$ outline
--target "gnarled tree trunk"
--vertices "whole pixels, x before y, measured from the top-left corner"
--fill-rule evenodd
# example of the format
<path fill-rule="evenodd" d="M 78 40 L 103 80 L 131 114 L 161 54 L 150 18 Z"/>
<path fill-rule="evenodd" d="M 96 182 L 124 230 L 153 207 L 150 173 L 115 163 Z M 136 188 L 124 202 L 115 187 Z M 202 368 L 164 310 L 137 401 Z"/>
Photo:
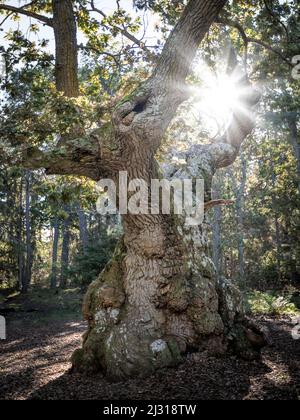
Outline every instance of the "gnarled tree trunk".
<path fill-rule="evenodd" d="M 150 215 L 124 216 L 124 236 L 118 247 L 112 260 L 97 280 L 89 288 L 84 304 L 84 315 L 89 324 L 89 329 L 84 338 L 83 348 L 73 354 L 73 365 L 76 370 L 86 372 L 102 370 L 114 380 L 132 376 L 143 376 L 153 373 L 156 369 L 177 364 L 187 352 L 208 350 L 213 353 L 222 353 L 230 347 L 234 348 L 245 357 L 256 357 L 258 350 L 264 341 L 259 331 L 253 331 L 244 317 L 242 302 L 238 290 L 222 278 L 218 284 L 215 267 L 209 256 L 205 225 L 187 228 L 182 219 L 177 216 Z M 175 178 L 190 178 L 196 175 L 203 175 L 203 166 L 206 170 L 206 179 L 209 191 L 211 186 L 212 174 L 207 173 L 209 155 L 199 148 L 199 155 L 193 153 L 193 157 L 188 158 L 186 168 L 174 174 Z M 146 161 L 141 159 L 132 164 L 131 177 L 157 178 L 157 174 L 149 169 L 146 174 L 139 173 L 138 162 L 142 163 L 141 167 L 155 167 L 152 158 L 146 166 Z M 141 157 L 144 149 L 141 141 Z"/>
<path fill-rule="evenodd" d="M 187 229 L 183 221 L 175 215 L 124 215 L 124 236 L 111 262 L 96 281 L 89 288 L 84 305 L 84 314 L 89 323 L 89 329 L 84 338 L 83 348 L 76 351 L 73 356 L 73 368 L 85 372 L 101 370 L 113 379 L 148 375 L 157 369 L 178 363 L 186 352 L 207 349 L 212 352 L 223 352 L 231 345 L 243 356 L 254 357 L 265 342 L 262 332 L 250 325 L 244 316 L 239 291 L 223 278 L 218 284 L 214 265 L 208 256 L 207 241 L 204 225 Z M 185 81 L 200 42 L 225 2 L 216 0 L 211 1 L 191 0 L 167 42 L 153 76 L 117 107 L 113 117 L 112 143 L 117 151 L 114 160 L 119 162 L 118 169 L 128 171 L 128 182 L 137 178 L 149 182 L 160 177 L 155 155 L 166 130 L 175 114 L 178 107 L 188 96 Z M 240 83 L 249 89 L 249 94 L 240 99 L 249 113 L 236 109 L 231 126 L 223 136 L 211 145 L 195 145 L 185 153 L 186 164 L 178 171 L 170 167 L 162 177 L 183 179 L 200 178 L 205 179 L 206 199 L 210 201 L 212 180 L 217 169 L 233 163 L 245 138 L 252 130 L 254 125 L 250 110 L 259 102 L 260 95 L 252 90 L 247 78 L 242 77 Z M 184 50 L 185 44 L 190 47 Z"/>

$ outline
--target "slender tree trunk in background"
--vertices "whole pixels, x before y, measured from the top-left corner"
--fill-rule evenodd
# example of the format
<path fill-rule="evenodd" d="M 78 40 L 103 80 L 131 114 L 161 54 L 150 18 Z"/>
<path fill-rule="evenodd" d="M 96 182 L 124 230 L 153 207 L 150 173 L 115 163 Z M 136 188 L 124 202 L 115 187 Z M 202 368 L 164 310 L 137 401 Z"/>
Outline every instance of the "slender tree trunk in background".
<path fill-rule="evenodd" d="M 58 249 L 60 232 L 59 221 L 57 217 L 54 221 L 53 228 L 53 238 L 52 259 L 52 265 L 51 276 L 50 285 L 51 289 L 55 289 L 57 286 L 57 272 L 58 266 L 57 268 L 58 262 Z"/>
<path fill-rule="evenodd" d="M 26 293 L 31 283 L 32 276 L 33 254 L 32 232 L 31 213 L 30 215 L 31 205 L 31 174 L 28 170 L 25 177 L 25 226 L 26 248 L 26 262 L 25 266 L 23 283 L 22 288 L 22 292 Z"/>
<path fill-rule="evenodd" d="M 101 240 L 102 232 L 102 228 L 104 223 L 105 223 L 103 218 L 104 217 L 99 214 L 96 214 L 96 222 L 95 227 L 92 234 L 92 239 L 97 241 Z"/>
<path fill-rule="evenodd" d="M 16 239 L 15 232 L 17 223 L 16 220 L 15 209 L 19 207 L 16 202 L 17 190 L 17 184 L 15 178 L 12 183 L 7 173 L 6 174 L 4 180 L 5 185 L 2 188 L 5 189 L 5 194 L 7 198 L 7 206 L 5 206 L 5 211 L 4 209 L 3 214 L 7 221 L 8 227 L 7 232 L 5 232 L 7 236 L 7 242 L 10 247 L 12 252 L 9 252 L 9 259 L 8 263 L 12 268 L 17 266 L 17 262 L 15 257 L 16 255 L 15 251 L 16 249 Z M 3 235 L 2 229 L 0 227 L 0 235 Z"/>
<path fill-rule="evenodd" d="M 213 218 L 212 235 L 212 249 L 213 261 L 216 268 L 218 277 L 220 277 L 222 273 L 222 260 L 221 237 L 221 230 L 222 214 L 222 210 L 220 206 L 218 206 L 213 209 L 214 214 Z M 220 180 L 217 176 L 214 184 L 214 188 L 213 199 L 221 199 Z"/>
<path fill-rule="evenodd" d="M 77 211 L 79 223 L 80 234 L 80 238 L 82 247 L 84 253 L 84 255 L 87 251 L 89 240 L 88 234 L 87 221 L 86 216 L 82 208 L 80 203 L 78 203 L 77 207 Z"/>
<path fill-rule="evenodd" d="M 65 208 L 65 212 L 68 213 L 68 217 L 64 220 L 63 227 L 63 239 L 62 243 L 61 262 L 61 272 L 60 285 L 61 289 L 66 287 L 67 277 L 67 273 L 69 266 L 69 256 L 70 238 L 71 240 L 70 233 L 70 208 L 71 207 L 67 206 Z"/>
<path fill-rule="evenodd" d="M 285 226 L 281 228 L 282 233 L 281 234 L 282 238 L 280 243 L 284 243 L 284 248 L 281 249 L 282 253 L 282 259 L 284 259 L 286 270 L 285 269 L 286 278 L 291 280 L 292 284 L 294 284 L 297 288 L 299 285 L 299 278 L 300 278 L 298 258 L 297 257 L 298 253 L 295 245 L 295 240 L 292 239 L 291 233 L 293 229 L 291 218 L 287 218 L 285 221 Z"/>
<path fill-rule="evenodd" d="M 247 162 L 244 153 L 241 153 L 241 182 L 238 190 L 236 206 L 236 211 L 238 231 L 238 247 L 239 269 L 239 275 L 241 286 L 245 286 L 245 272 L 244 249 L 244 199 L 245 189 L 247 178 Z"/>
<path fill-rule="evenodd" d="M 76 20 L 73 8 L 73 0 L 52 0 L 53 14 L 53 25 L 55 37 L 56 53 L 56 63 L 55 68 L 56 84 L 57 90 L 63 92 L 68 97 L 77 97 L 79 94 L 78 69 L 77 33 L 77 27 Z"/>
<path fill-rule="evenodd" d="M 23 232 L 23 215 L 24 217 L 23 210 L 23 179 L 22 176 L 20 180 L 19 193 L 19 210 L 18 221 L 17 240 L 18 262 L 18 277 L 19 287 L 21 291 L 23 289 L 24 269 L 24 265 Z"/>
<path fill-rule="evenodd" d="M 293 147 L 294 155 L 296 160 L 297 168 L 297 177 L 299 196 L 300 194 L 300 144 L 299 133 L 298 133 L 296 117 L 290 117 L 289 120 L 288 119 L 291 135 L 291 142 Z"/>
<path fill-rule="evenodd" d="M 280 283 L 282 278 L 281 273 L 282 251 L 282 249 L 281 232 L 279 220 L 279 215 L 277 209 L 277 205 L 275 197 L 273 192 L 272 197 L 272 205 L 274 213 L 275 231 L 275 235 L 277 254 L 277 269 L 278 279 Z M 275 191 L 276 183 L 276 174 L 274 169 L 274 165 L 272 159 L 270 161 L 272 187 L 273 191 Z"/>
<path fill-rule="evenodd" d="M 243 221 L 244 217 L 244 199 L 245 189 L 247 178 L 247 162 L 245 158 L 243 151 L 241 154 L 241 167 L 240 165 L 241 178 L 239 186 L 236 177 L 234 173 L 231 169 L 229 170 L 236 199 L 235 214 L 236 221 L 237 227 L 237 239 L 238 261 L 238 275 L 241 286 L 245 286 L 245 272 L 244 249 L 244 225 Z"/>
<path fill-rule="evenodd" d="M 55 64 L 55 69 L 56 87 L 58 91 L 63 92 L 66 97 L 78 97 L 79 93 L 78 68 L 77 24 L 72 0 L 52 0 L 53 18 L 53 26 L 55 38 L 55 44 L 56 48 L 55 53 L 56 57 Z M 65 277 L 69 262 L 69 250 L 70 238 L 69 225 L 70 221 L 68 217 L 64 224 L 64 230 L 61 260 L 62 264 L 61 271 L 61 287 L 65 287 Z M 58 253 L 59 231 L 59 224 L 56 219 L 54 229 L 53 254 L 51 282 L 51 288 L 55 288 L 57 284 L 57 267 Z"/>
<path fill-rule="evenodd" d="M 18 275 L 18 263 L 19 251 L 17 238 L 19 218 L 18 186 L 17 183 L 16 178 L 11 179 L 8 170 L 5 168 L 1 167 L 1 181 L 0 179 L 1 187 L 2 199 L 0 203 L 0 209 L 1 219 L 5 222 L 0 225 L 0 238 L 1 242 L 8 245 L 8 251 L 4 262 L 1 258 L 0 265 L 0 269 L 4 275 L 0 277 L 0 283 L 6 279 L 9 283 L 9 285 L 14 285 L 16 288 L 16 278 Z"/>

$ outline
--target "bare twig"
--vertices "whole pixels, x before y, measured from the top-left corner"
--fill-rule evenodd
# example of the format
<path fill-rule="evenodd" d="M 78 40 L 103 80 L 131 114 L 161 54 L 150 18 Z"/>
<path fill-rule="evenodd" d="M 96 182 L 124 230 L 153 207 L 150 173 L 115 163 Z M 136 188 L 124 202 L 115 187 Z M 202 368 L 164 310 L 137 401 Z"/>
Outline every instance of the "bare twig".
<path fill-rule="evenodd" d="M 205 212 L 216 206 L 226 206 L 233 205 L 235 202 L 233 200 L 217 199 L 219 200 L 214 200 L 207 202 L 204 204 L 204 208 Z"/>
<path fill-rule="evenodd" d="M 132 34 L 125 29 L 127 28 L 122 28 L 116 25 L 110 26 L 115 29 L 128 39 L 138 46 L 140 48 L 147 54 L 148 58 L 152 61 L 156 58 L 154 54 L 146 47 L 145 43 L 138 39 Z M 93 0 L 91 0 L 91 5 L 92 11 L 97 13 L 101 15 L 103 18 L 107 18 L 107 15 L 100 9 L 96 7 Z M 105 24 L 106 28 L 108 28 L 107 24 L 106 26 Z"/>
<path fill-rule="evenodd" d="M 82 44 L 80 44 L 79 46 L 78 44 L 78 49 L 84 50 L 87 51 L 91 51 L 95 53 L 100 55 L 104 55 L 109 57 L 113 59 L 116 65 L 119 67 L 120 63 L 117 58 L 121 55 L 119 54 L 114 54 L 107 52 L 98 50 L 97 48 L 89 46 L 86 46 Z"/>
<path fill-rule="evenodd" d="M 12 12 L 8 14 L 0 23 L 0 27 L 15 13 L 13 12 Z"/>
<path fill-rule="evenodd" d="M 280 18 L 275 15 L 268 4 L 267 0 L 263 0 L 265 7 L 268 12 L 273 18 L 273 19 L 283 27 L 286 35 L 286 36 L 288 43 L 290 38 L 289 36 L 289 32 L 287 27 L 280 19 Z"/>

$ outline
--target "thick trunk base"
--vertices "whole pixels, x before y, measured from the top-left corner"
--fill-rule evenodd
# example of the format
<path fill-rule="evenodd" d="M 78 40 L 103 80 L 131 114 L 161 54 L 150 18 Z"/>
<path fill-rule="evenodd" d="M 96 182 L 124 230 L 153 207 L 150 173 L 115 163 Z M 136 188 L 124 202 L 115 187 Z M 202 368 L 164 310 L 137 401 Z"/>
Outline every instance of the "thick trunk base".
<path fill-rule="evenodd" d="M 266 344 L 264 334 L 244 317 L 240 292 L 227 281 L 217 282 L 213 263 L 207 256 L 205 236 L 200 227 L 196 236 L 189 231 L 184 232 L 182 226 L 170 229 L 171 223 L 165 225 L 151 224 L 142 229 L 131 230 L 120 243 L 112 260 L 97 280 L 90 287 L 85 298 L 83 313 L 89 324 L 89 328 L 83 339 L 83 348 L 76 351 L 72 356 L 73 370 L 85 373 L 102 372 L 111 379 L 118 380 L 130 377 L 142 377 L 152 374 L 158 369 L 178 365 L 186 353 L 206 351 L 216 354 L 222 354 L 230 349 L 247 358 L 258 358 L 260 349 Z"/>

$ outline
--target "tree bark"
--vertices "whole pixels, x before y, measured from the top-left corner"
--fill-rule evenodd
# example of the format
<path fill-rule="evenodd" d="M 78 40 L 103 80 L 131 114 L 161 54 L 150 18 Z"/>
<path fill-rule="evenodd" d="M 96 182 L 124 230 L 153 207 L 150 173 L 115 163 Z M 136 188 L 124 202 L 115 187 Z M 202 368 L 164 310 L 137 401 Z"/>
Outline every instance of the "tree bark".
<path fill-rule="evenodd" d="M 50 285 L 51 289 L 55 289 L 57 286 L 57 277 L 58 253 L 58 249 L 60 233 L 59 221 L 58 218 L 55 218 L 53 228 L 53 234 L 54 232 L 53 238 L 52 259 L 52 265 L 51 274 Z"/>
<path fill-rule="evenodd" d="M 214 209 L 213 221 L 212 232 L 212 255 L 213 261 L 217 271 L 218 278 L 220 278 L 222 271 L 222 261 L 221 238 L 221 229 L 222 215 L 222 211 L 220 206 L 216 206 Z M 214 190 L 213 199 L 220 199 L 221 195 L 220 187 L 219 183 L 219 179 L 216 179 L 214 185 Z"/>
<path fill-rule="evenodd" d="M 31 175 L 29 171 L 26 171 L 25 180 L 25 226 L 26 248 L 26 263 L 25 267 L 23 280 L 22 285 L 22 292 L 27 293 L 29 286 L 31 282 L 32 274 L 33 255 L 32 236 L 32 231 L 30 210 L 31 202 Z"/>
<path fill-rule="evenodd" d="M 77 33 L 77 27 L 72 0 L 52 0 L 53 16 L 53 26 L 55 38 L 56 52 L 56 63 L 55 68 L 56 84 L 57 90 L 63 92 L 66 97 L 77 97 L 79 94 L 78 69 Z"/>
<path fill-rule="evenodd" d="M 255 345 L 245 335 L 246 327 L 241 298 L 236 288 L 224 279 L 217 280 L 215 267 L 209 256 L 208 243 L 204 225 L 187 229 L 183 221 L 175 216 L 151 215 L 128 216 L 124 217 L 124 236 L 118 247 L 112 260 L 98 279 L 91 285 L 85 298 L 83 310 L 85 318 L 89 324 L 89 329 L 84 338 L 83 348 L 75 352 L 72 359 L 74 369 L 80 372 L 91 372 L 101 370 L 112 379 L 119 380 L 128 377 L 149 375 L 159 368 L 176 365 L 187 352 L 208 350 L 212 353 L 222 353 L 233 346 L 242 356 L 252 358 L 257 356 Z M 190 178 L 194 165 L 192 160 L 188 166 L 188 173 L 175 174 Z M 229 340 L 226 334 L 230 332 L 235 339 Z M 158 174 L 151 172 L 154 178 Z"/>
<path fill-rule="evenodd" d="M 281 282 L 282 276 L 281 270 L 282 260 L 282 248 L 281 231 L 279 219 L 279 215 L 278 213 L 276 200 L 273 192 L 272 195 L 272 205 L 274 213 L 275 235 L 276 246 L 277 264 L 277 272 L 279 284 Z M 276 184 L 276 175 L 273 162 L 271 157 L 270 163 L 271 175 L 271 181 L 273 190 L 275 190 Z"/>
<path fill-rule="evenodd" d="M 67 273 L 69 266 L 69 256 L 70 238 L 71 240 L 70 231 L 70 217 L 69 213 L 70 211 L 70 207 L 66 205 L 65 210 L 67 214 L 68 212 L 68 217 L 64 220 L 63 229 L 63 240 L 62 244 L 61 261 L 61 272 L 60 285 L 61 289 L 66 287 L 67 277 Z"/>
<path fill-rule="evenodd" d="M 77 211 L 79 223 L 80 237 L 83 253 L 86 254 L 88 246 L 89 239 L 88 235 L 88 231 L 87 224 L 86 216 L 82 208 L 80 203 L 78 203 L 77 207 Z"/>
<path fill-rule="evenodd" d="M 297 126 L 296 117 L 292 116 L 288 118 L 288 120 L 291 136 L 291 142 L 293 149 L 297 167 L 297 180 L 299 195 L 300 193 L 300 143 L 298 130 Z"/>

